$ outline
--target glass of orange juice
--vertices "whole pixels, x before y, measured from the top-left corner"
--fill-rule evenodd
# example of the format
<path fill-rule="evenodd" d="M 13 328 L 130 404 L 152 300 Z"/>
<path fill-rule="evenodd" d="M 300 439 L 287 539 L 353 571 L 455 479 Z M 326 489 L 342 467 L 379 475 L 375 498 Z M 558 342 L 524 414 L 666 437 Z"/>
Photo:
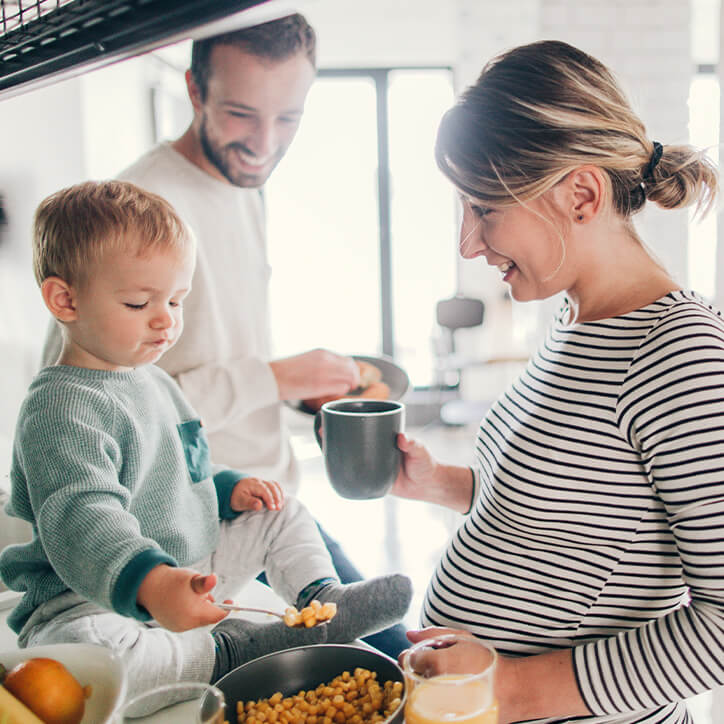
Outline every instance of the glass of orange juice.
<path fill-rule="evenodd" d="M 420 641 L 409 649 L 405 655 L 403 665 L 408 692 L 405 708 L 405 724 L 498 724 L 498 710 L 493 684 L 493 680 L 497 656 L 495 649 L 470 635 L 458 634 L 444 634 Z"/>

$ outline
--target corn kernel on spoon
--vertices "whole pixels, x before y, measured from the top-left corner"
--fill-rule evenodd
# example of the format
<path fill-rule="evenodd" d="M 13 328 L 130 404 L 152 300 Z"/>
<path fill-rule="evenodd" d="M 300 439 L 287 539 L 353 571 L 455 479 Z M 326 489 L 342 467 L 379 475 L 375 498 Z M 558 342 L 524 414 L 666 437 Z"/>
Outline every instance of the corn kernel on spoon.
<path fill-rule="evenodd" d="M 261 613 L 277 617 L 284 621 L 287 626 L 299 628 L 310 628 L 315 626 L 326 625 L 336 614 L 336 604 L 328 603 L 323 605 L 315 601 L 309 606 L 299 611 L 294 607 L 287 608 L 284 614 L 265 609 L 240 606 L 235 604 L 219 603 L 214 604 L 224 610 Z"/>

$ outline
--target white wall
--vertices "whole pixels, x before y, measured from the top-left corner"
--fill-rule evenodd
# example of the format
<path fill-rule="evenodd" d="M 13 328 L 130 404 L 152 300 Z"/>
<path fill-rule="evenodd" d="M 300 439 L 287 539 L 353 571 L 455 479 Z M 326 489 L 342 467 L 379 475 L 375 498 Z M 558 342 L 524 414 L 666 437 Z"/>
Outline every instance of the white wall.
<path fill-rule="evenodd" d="M 96 179 L 112 177 L 132 160 L 150 148 L 153 142 L 150 107 L 151 89 L 154 83 L 153 69 L 154 65 L 149 56 L 140 56 L 82 76 L 82 113 L 85 120 L 84 148 L 85 152 L 85 171 L 88 177 Z"/>
<path fill-rule="evenodd" d="M 81 81 L 74 79 L 3 101 L 1 108 L 2 132 L 0 136 L 0 192 L 5 198 L 5 205 L 9 223 L 0 236 L 0 358 L 2 365 L 0 382 L 0 487 L 8 468 L 9 444 L 18 407 L 37 365 L 38 352 L 45 330 L 47 316 L 32 275 L 30 238 L 32 219 L 38 201 L 54 191 L 83 179 L 85 174 L 83 143 L 84 127 L 81 109 Z"/>
<path fill-rule="evenodd" d="M 367 0 L 363 2 L 351 2 L 347 0 L 308 0 L 299 4 L 301 10 L 315 29 L 318 37 L 318 66 L 323 67 L 361 67 L 398 65 L 453 65 L 457 54 L 457 2 L 436 2 L 432 0 Z"/>

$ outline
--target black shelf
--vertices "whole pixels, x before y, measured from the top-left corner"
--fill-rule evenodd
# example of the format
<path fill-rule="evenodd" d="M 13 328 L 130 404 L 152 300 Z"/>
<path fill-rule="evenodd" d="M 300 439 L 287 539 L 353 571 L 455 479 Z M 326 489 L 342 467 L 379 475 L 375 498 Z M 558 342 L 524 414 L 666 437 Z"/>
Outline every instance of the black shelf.
<path fill-rule="evenodd" d="M 149 50 L 182 37 L 195 29 L 258 5 L 265 4 L 269 0 L 71 0 L 0 0 L 0 92 L 0 97 L 28 89 L 43 80 L 54 78 L 74 70 L 79 72 L 91 66 L 96 67 Z"/>

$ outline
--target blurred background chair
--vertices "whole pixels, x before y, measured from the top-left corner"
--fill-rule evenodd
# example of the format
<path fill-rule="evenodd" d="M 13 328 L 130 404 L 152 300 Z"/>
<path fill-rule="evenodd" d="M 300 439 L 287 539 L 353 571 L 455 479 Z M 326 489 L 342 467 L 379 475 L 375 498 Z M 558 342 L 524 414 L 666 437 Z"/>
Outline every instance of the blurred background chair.
<path fill-rule="evenodd" d="M 456 345 L 455 333 L 458 329 L 482 326 L 485 314 L 485 307 L 482 300 L 461 295 L 456 295 L 450 298 L 438 301 L 436 307 L 436 321 L 441 329 L 441 335 L 437 342 L 435 352 L 435 374 L 436 384 L 442 389 L 455 389 L 459 390 L 462 370 L 467 365 L 467 360 L 459 354 Z"/>
<path fill-rule="evenodd" d="M 443 424 L 459 426 L 467 425 L 481 420 L 490 405 L 488 400 L 466 400 L 461 397 L 461 382 L 464 369 L 473 364 L 480 364 L 479 360 L 471 359 L 459 353 L 456 341 L 456 330 L 482 326 L 485 316 L 485 305 L 480 299 L 457 294 L 451 298 L 440 300 L 436 306 L 436 320 L 441 330 L 436 351 L 436 380 L 438 388 L 446 393 L 448 399 L 440 406 L 440 419 Z"/>

